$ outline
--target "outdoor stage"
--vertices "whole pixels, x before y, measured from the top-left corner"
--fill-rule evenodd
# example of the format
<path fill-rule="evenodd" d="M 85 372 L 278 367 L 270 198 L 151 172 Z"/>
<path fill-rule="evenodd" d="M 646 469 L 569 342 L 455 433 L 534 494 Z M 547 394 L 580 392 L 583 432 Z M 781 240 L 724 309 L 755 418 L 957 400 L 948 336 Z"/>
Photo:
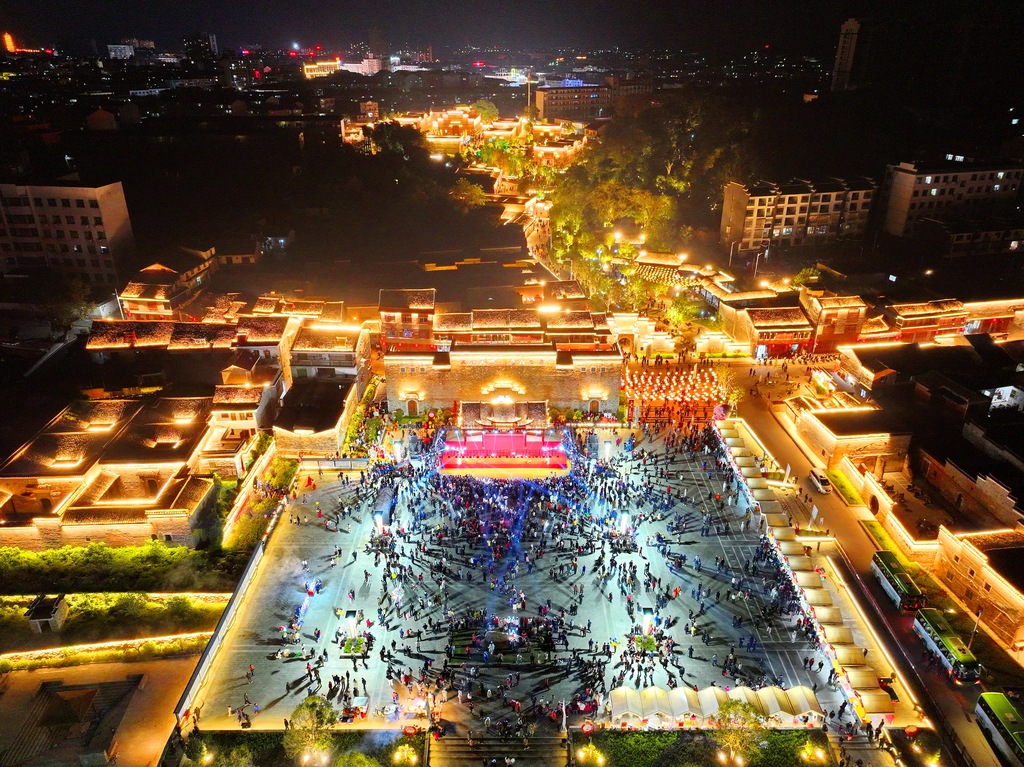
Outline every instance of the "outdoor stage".
<path fill-rule="evenodd" d="M 568 460 L 563 450 L 558 432 L 551 430 L 521 430 L 505 431 L 456 429 L 447 436 L 440 469 L 444 473 L 513 478 L 535 478 L 568 471 Z"/>

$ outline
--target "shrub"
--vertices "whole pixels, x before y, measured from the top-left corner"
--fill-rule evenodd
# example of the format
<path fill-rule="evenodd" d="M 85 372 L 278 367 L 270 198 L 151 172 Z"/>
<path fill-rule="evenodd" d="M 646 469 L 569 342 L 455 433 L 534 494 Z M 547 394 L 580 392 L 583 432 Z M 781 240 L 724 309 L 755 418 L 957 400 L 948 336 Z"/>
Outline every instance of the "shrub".
<path fill-rule="evenodd" d="M 864 503 L 860 495 L 850 482 L 843 472 L 836 470 L 826 470 L 826 475 L 832 483 L 836 490 L 849 505 L 863 505 Z"/>
<path fill-rule="evenodd" d="M 0 547 L 0 594 L 79 593 L 96 592 L 231 591 L 245 565 L 244 557 L 228 552 L 194 550 L 180 546 L 168 546 L 162 542 L 155 541 L 139 546 L 111 547 L 100 542 L 84 547 L 67 546 L 38 552 L 12 547 Z"/>
<path fill-rule="evenodd" d="M 379 417 L 375 417 L 366 421 L 365 431 L 365 435 L 364 439 L 367 444 L 371 444 L 375 443 L 382 427 L 382 419 Z"/>

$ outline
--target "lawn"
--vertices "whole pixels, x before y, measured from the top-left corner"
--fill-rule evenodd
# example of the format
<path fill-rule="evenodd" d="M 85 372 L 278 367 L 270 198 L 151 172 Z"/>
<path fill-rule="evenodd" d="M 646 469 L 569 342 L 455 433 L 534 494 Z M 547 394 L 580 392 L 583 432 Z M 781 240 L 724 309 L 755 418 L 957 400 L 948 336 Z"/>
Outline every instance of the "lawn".
<path fill-rule="evenodd" d="M 198 551 L 182 546 L 171 546 L 155 541 L 141 546 L 110 547 L 102 543 L 93 543 L 84 547 L 68 546 L 37 552 L 14 547 L 0 547 L 0 595 L 13 595 L 102 592 L 227 592 L 233 590 L 248 557 L 232 552 Z"/>
<path fill-rule="evenodd" d="M 67 595 L 68 617 L 60 633 L 37 634 L 32 632 L 24 613 L 32 597 L 0 597 L 0 652 L 7 652 L 75 644 L 213 630 L 227 603 L 227 597 L 204 599 L 183 595 L 148 595 L 140 593 L 91 593 Z"/>
<path fill-rule="evenodd" d="M 864 501 L 843 473 L 837 470 L 826 470 L 826 475 L 835 488 L 837 492 L 841 495 L 848 505 L 864 505 Z"/>

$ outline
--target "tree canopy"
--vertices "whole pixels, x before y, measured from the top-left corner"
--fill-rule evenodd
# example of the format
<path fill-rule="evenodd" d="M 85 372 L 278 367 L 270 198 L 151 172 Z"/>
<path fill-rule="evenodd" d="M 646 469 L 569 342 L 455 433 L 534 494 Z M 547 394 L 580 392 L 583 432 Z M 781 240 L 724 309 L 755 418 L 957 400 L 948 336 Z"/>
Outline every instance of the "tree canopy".
<path fill-rule="evenodd" d="M 749 758 L 760 748 L 759 744 L 763 737 L 765 727 L 753 706 L 742 701 L 730 699 L 722 703 L 717 713 L 710 718 L 710 722 L 716 729 L 714 735 L 715 739 L 721 748 L 732 752 L 732 754 Z"/>
<path fill-rule="evenodd" d="M 330 748 L 332 728 L 337 720 L 337 714 L 330 702 L 318 695 L 310 695 L 293 711 L 290 722 L 290 727 L 284 732 L 284 748 L 290 758 L 299 759 L 304 755 L 317 751 L 325 751 Z"/>
<path fill-rule="evenodd" d="M 492 123 L 499 115 L 499 111 L 496 105 L 491 101 L 484 99 L 480 99 L 472 104 L 472 108 L 479 116 L 484 123 Z"/>
<path fill-rule="evenodd" d="M 465 211 L 484 205 L 487 200 L 487 195 L 481 187 L 464 178 L 460 178 L 456 180 L 451 192 L 451 195 L 461 208 Z"/>
<path fill-rule="evenodd" d="M 404 126 L 395 121 L 382 121 L 363 128 L 364 134 L 371 140 L 376 152 L 400 156 L 404 159 L 412 159 L 415 155 L 423 156 L 427 154 L 428 150 L 425 137 L 415 126 Z"/>

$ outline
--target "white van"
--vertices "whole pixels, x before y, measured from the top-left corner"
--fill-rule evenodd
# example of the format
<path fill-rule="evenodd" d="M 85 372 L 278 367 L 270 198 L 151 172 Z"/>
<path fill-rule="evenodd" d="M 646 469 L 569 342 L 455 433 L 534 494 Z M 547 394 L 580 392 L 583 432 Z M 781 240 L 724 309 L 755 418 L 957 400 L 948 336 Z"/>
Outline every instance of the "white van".
<path fill-rule="evenodd" d="M 812 468 L 809 473 L 809 478 L 811 482 L 818 491 L 824 494 L 832 493 L 832 486 L 824 471 L 816 468 Z"/>

